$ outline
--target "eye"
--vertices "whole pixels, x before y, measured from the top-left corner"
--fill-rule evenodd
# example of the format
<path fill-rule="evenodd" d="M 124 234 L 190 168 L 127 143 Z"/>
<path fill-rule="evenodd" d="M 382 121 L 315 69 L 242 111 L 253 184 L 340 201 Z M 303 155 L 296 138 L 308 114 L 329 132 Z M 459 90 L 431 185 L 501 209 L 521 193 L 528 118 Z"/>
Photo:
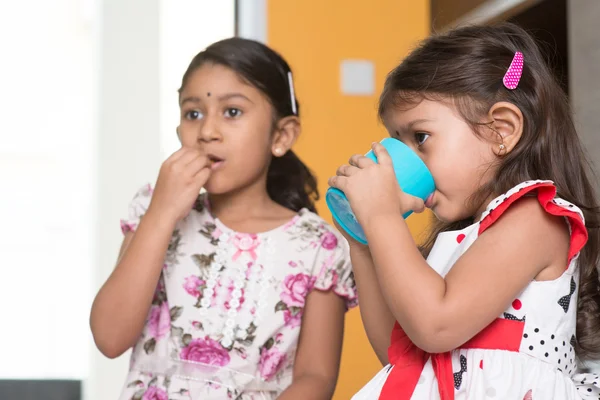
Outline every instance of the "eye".
<path fill-rule="evenodd" d="M 418 146 L 422 146 L 427 140 L 430 136 L 429 134 L 422 132 L 416 132 L 415 135 L 415 141 L 416 141 Z"/>
<path fill-rule="evenodd" d="M 243 113 L 240 109 L 232 107 L 226 109 L 224 114 L 226 118 L 232 118 L 232 119 L 240 117 Z"/>
<path fill-rule="evenodd" d="M 186 119 L 191 120 L 196 120 L 201 119 L 203 118 L 203 114 L 200 111 L 196 110 L 192 110 L 185 112 L 185 114 L 184 115 Z"/>

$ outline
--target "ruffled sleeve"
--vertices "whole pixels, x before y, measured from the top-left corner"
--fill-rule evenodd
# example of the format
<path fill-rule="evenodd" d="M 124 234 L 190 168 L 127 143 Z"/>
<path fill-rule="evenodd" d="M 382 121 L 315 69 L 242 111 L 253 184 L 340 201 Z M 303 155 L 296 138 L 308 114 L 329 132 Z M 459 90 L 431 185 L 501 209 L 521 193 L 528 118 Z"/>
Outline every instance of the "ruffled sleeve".
<path fill-rule="evenodd" d="M 150 184 L 145 185 L 137 191 L 129 205 L 127 217 L 120 220 L 122 233 L 134 232 L 137 228 L 142 217 L 147 211 L 152 195 L 153 189 Z"/>
<path fill-rule="evenodd" d="M 313 288 L 322 291 L 327 291 L 331 290 L 339 296 L 344 298 L 348 309 L 358 305 L 358 301 L 355 283 L 349 253 L 349 247 L 345 238 L 335 231 L 332 227 L 327 226 L 324 230 L 320 238 L 320 248 L 313 271 L 314 283 Z"/>
<path fill-rule="evenodd" d="M 525 182 L 515 187 L 505 194 L 496 198 L 483 214 L 479 228 L 479 235 L 487 229 L 497 221 L 500 217 L 513 203 L 531 193 L 535 193 L 538 200 L 545 211 L 550 214 L 556 216 L 564 217 L 569 224 L 571 240 L 568 256 L 568 263 L 567 268 L 571 265 L 571 261 L 575 259 L 588 240 L 588 233 L 585 225 L 584 216 L 581 210 L 574 205 L 564 200 L 557 197 L 557 189 L 552 181 L 537 180 Z"/>

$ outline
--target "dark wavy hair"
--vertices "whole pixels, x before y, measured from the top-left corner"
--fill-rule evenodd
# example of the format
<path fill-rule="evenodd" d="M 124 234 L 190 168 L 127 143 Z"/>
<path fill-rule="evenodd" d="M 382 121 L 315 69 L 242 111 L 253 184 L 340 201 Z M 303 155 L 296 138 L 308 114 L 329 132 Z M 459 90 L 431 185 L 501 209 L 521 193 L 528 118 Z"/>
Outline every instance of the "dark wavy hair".
<path fill-rule="evenodd" d="M 195 56 L 188 67 L 183 77 L 180 92 L 185 86 L 191 74 L 206 63 L 218 64 L 229 68 L 238 74 L 244 81 L 260 90 L 269 100 L 273 108 L 273 128 L 279 119 L 295 114 L 292 109 L 290 87 L 288 80 L 288 74 L 292 70 L 281 55 L 263 44 L 256 41 L 236 37 L 227 39 L 214 43 Z M 291 150 L 281 157 L 273 157 L 269 166 L 267 176 L 267 191 L 272 200 L 285 207 L 294 211 L 299 211 L 304 207 L 316 213 L 315 202 L 319 197 L 316 178 L 305 164 Z M 300 116 L 299 112 L 300 108 L 296 98 L 296 116 Z"/>
<path fill-rule="evenodd" d="M 470 124 L 475 134 L 480 134 L 482 128 L 491 126 L 481 122 L 493 104 L 504 100 L 519 107 L 524 117 L 524 127 L 521 139 L 513 150 L 499 160 L 495 176 L 472 197 L 473 202 L 482 201 L 490 196 L 504 193 L 523 181 L 540 179 L 554 181 L 560 197 L 576 205 L 583 210 L 590 239 L 579 256 L 580 279 L 577 323 L 577 353 L 580 358 L 597 358 L 600 354 L 600 289 L 598 271 L 600 245 L 598 200 L 590 179 L 592 172 L 574 125 L 567 97 L 559 85 L 537 43 L 527 32 L 514 24 L 503 23 L 491 26 L 474 26 L 459 28 L 444 34 L 428 38 L 395 68 L 388 76 L 380 98 L 379 113 L 380 119 L 388 109 L 418 102 L 424 99 L 451 99 L 466 122 Z M 421 249 L 424 256 L 428 255 L 439 233 L 463 228 L 473 223 L 473 219 L 447 223 L 435 221 Z M 503 78 L 517 50 L 524 54 L 524 67 L 517 90 L 508 90 L 502 85 Z"/>

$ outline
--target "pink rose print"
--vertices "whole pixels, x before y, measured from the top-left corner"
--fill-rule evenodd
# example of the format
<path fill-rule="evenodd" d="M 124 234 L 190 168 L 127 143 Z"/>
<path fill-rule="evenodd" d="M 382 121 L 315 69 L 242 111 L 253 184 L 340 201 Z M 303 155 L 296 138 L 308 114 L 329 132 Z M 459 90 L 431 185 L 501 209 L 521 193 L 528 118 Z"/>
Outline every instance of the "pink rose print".
<path fill-rule="evenodd" d="M 278 369 L 282 366 L 285 361 L 286 357 L 286 353 L 281 353 L 276 347 L 272 347 L 269 349 L 263 348 L 260 359 L 259 366 L 261 375 L 263 379 L 267 380 L 273 377 L 277 373 Z"/>
<path fill-rule="evenodd" d="M 156 339 L 160 339 L 166 335 L 170 330 L 171 326 L 171 322 L 169 306 L 165 300 L 160 306 L 153 305 L 150 310 L 148 325 L 148 331 L 151 336 Z"/>
<path fill-rule="evenodd" d="M 168 394 L 162 389 L 158 388 L 154 386 L 150 386 L 145 392 L 142 398 L 142 400 L 168 400 Z"/>
<path fill-rule="evenodd" d="M 183 287 L 187 293 L 195 297 L 199 297 L 201 293 L 200 292 L 199 290 L 200 286 L 204 284 L 205 282 L 197 276 L 191 276 L 186 277 L 184 282 Z"/>
<path fill-rule="evenodd" d="M 322 247 L 328 250 L 332 250 L 336 248 L 338 243 L 338 240 L 336 236 L 331 232 L 327 231 L 322 236 L 321 243 Z"/>
<path fill-rule="evenodd" d="M 306 296 L 311 289 L 315 280 L 308 275 L 301 273 L 294 275 L 288 275 L 284 280 L 284 290 L 280 295 L 281 300 L 289 307 L 304 307 Z"/>
<path fill-rule="evenodd" d="M 229 364 L 230 358 L 228 351 L 222 347 L 220 343 L 208 337 L 204 339 L 199 338 L 193 340 L 185 347 L 181 351 L 180 355 L 181 359 L 202 363 L 213 366 L 225 366 Z"/>
<path fill-rule="evenodd" d="M 298 312 L 289 311 L 291 310 L 287 309 L 283 313 L 285 325 L 291 328 L 296 328 L 300 326 L 301 326 L 302 310 L 300 308 Z"/>

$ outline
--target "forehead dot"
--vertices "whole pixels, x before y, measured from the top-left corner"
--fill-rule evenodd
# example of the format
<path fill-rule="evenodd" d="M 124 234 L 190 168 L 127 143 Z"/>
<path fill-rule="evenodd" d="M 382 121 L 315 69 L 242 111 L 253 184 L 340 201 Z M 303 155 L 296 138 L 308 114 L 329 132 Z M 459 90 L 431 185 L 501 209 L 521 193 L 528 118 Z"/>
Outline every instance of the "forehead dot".
<path fill-rule="evenodd" d="M 207 92 L 207 96 L 210 97 L 211 96 L 211 92 Z"/>

